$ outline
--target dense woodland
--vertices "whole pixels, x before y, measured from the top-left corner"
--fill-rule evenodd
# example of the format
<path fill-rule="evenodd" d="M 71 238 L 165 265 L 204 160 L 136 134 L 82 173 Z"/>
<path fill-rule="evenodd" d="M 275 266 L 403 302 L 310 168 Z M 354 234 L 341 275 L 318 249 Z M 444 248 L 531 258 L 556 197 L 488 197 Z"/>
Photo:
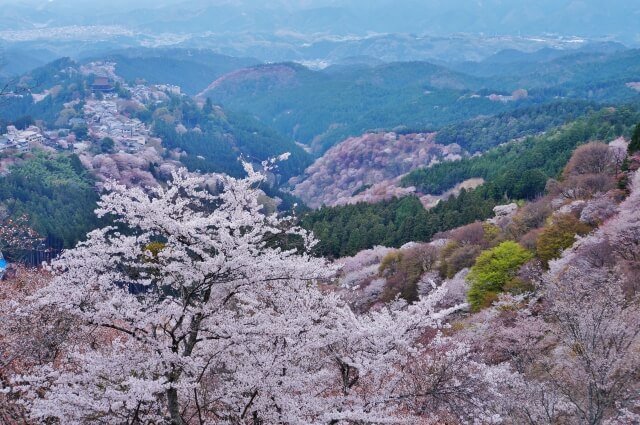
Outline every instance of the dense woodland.
<path fill-rule="evenodd" d="M 617 109 L 606 109 L 541 136 L 533 137 L 490 150 L 481 156 L 436 165 L 430 168 L 414 171 L 403 179 L 405 186 L 414 185 L 424 193 L 442 193 L 460 182 L 472 177 L 483 177 L 487 182 L 475 190 L 463 190 L 460 195 L 441 202 L 433 209 L 426 211 L 417 198 L 412 197 L 375 204 L 360 203 L 353 205 L 325 208 L 310 212 L 302 220 L 303 226 L 313 231 L 321 241 L 317 249 L 318 254 L 335 257 L 353 255 L 359 251 L 378 245 L 398 247 L 409 241 L 428 241 L 436 233 L 490 217 L 494 206 L 520 200 L 533 200 L 544 192 L 549 178 L 557 178 L 576 147 L 591 140 L 610 141 L 620 136 L 630 136 L 640 116 L 636 110 L 622 107 Z"/>
<path fill-rule="evenodd" d="M 16 219 L 22 216 L 27 216 L 31 227 L 44 237 L 46 246 L 60 249 L 73 247 L 81 240 L 85 239 L 87 233 L 95 228 L 99 222 L 93 213 L 98 197 L 92 176 L 88 173 L 75 155 L 53 155 L 40 152 L 12 167 L 7 175 L 0 178 L 0 196 L 6 215 L 3 219 Z"/>
<path fill-rule="evenodd" d="M 445 244 L 411 244 L 399 250 L 380 247 L 359 253 L 340 268 L 323 259 L 303 254 L 313 248 L 313 238 L 285 218 L 265 217 L 255 187 L 267 177 L 246 167 L 247 177 L 239 180 L 220 174 L 218 194 L 207 192 L 204 177 L 178 172 L 169 186 L 146 191 L 113 183 L 98 203 L 98 216 L 113 215 L 129 230 L 124 234 L 109 226 L 91 233 L 87 242 L 67 252 L 53 264 L 52 274 L 23 271 L 8 281 L 0 297 L 0 305 L 20 305 L 24 314 L 0 313 L 10 326 L 0 330 L 8 358 L 0 366 L 0 417 L 87 423 L 117 423 L 142 420 L 186 424 L 210 420 L 223 424 L 290 422 L 349 424 L 436 420 L 449 422 L 552 423 L 561 420 L 569 424 L 635 423 L 638 418 L 637 372 L 640 362 L 635 354 L 640 340 L 637 276 L 639 174 L 617 168 L 621 157 L 637 170 L 640 159 L 602 142 L 579 145 L 546 195 L 489 222 L 477 222 L 437 235 Z M 411 197 L 398 201 L 401 223 L 411 219 Z M 283 250 L 277 240 L 300 239 L 299 249 Z M 635 155 L 640 135 L 640 125 L 633 132 L 630 153 Z"/>
<path fill-rule="evenodd" d="M 138 49 L 120 50 L 101 56 L 100 60 L 107 59 L 116 63 L 116 73 L 127 81 L 144 81 L 151 84 L 172 84 L 178 86 L 189 95 L 196 95 L 202 91 L 216 78 L 234 70 L 258 64 L 259 60 L 248 58 L 239 58 L 218 54 L 206 49 Z"/>
<path fill-rule="evenodd" d="M 78 63 L 67 58 L 63 58 L 31 71 L 17 80 L 10 80 L 6 83 L 10 91 L 15 92 L 16 96 L 3 96 L 0 102 L 0 115 L 4 121 L 10 123 L 27 116 L 35 120 L 41 120 L 47 125 L 53 128 L 57 126 L 67 126 L 67 122 L 56 123 L 65 103 L 77 100 L 81 100 L 91 92 L 88 88 L 89 80 L 78 72 Z M 30 93 L 42 93 L 46 90 L 50 90 L 49 95 L 39 102 L 34 101 Z M 75 105 L 75 111 L 78 116 L 81 112 L 81 105 Z"/>
<path fill-rule="evenodd" d="M 312 146 L 314 153 L 320 155 L 342 139 L 376 129 L 412 128 L 432 129 L 483 114 L 492 114 L 515 108 L 513 104 L 491 101 L 483 97 L 475 98 L 465 98 L 471 88 L 479 88 L 480 84 L 476 79 L 426 63 L 399 63 L 371 69 L 366 68 L 346 71 L 338 74 L 312 72 L 298 65 L 290 64 L 257 67 L 252 71 L 258 75 L 247 82 L 237 82 L 231 77 L 204 94 L 231 110 L 244 110 L 256 115 L 265 123 L 286 136 Z M 522 100 L 518 106 L 526 106 L 529 100 Z"/>
<path fill-rule="evenodd" d="M 635 108 L 623 107 L 614 110 L 605 109 L 539 137 L 532 137 L 491 150 L 478 157 L 467 158 L 460 161 L 438 164 L 432 167 L 415 170 L 402 179 L 403 186 L 416 186 L 422 193 L 441 194 L 460 182 L 472 177 L 480 177 L 493 181 L 505 180 L 501 185 L 504 193 L 510 198 L 533 198 L 540 192 L 540 182 L 544 188 L 546 178 L 555 176 L 569 157 L 572 151 L 577 145 L 590 140 L 610 141 L 621 136 L 631 137 L 632 127 L 638 120 L 639 114 Z"/>
<path fill-rule="evenodd" d="M 437 143 L 446 144 L 457 143 L 465 150 L 471 153 L 482 152 L 503 143 L 526 136 L 535 135 L 575 120 L 598 107 L 595 103 L 584 101 L 562 101 L 541 106 L 522 108 L 488 117 L 478 118 L 465 122 L 443 127 L 438 130 L 436 138 Z"/>
<path fill-rule="evenodd" d="M 152 124 L 155 134 L 163 140 L 163 146 L 170 150 L 177 148 L 188 154 L 180 160 L 190 169 L 205 172 L 223 172 L 235 176 L 241 176 L 244 172 L 240 159 L 258 163 L 287 152 L 291 154 L 289 160 L 281 164 L 276 172 L 281 175 L 284 182 L 294 175 L 299 175 L 311 162 L 310 156 L 298 146 L 262 124 L 250 115 L 224 111 L 219 108 L 214 108 L 210 100 L 206 101 L 203 107 L 199 107 L 194 101 L 183 97 L 173 97 L 167 105 L 159 104 L 144 113 Z M 179 132 L 175 127 L 180 123 L 185 130 Z"/>

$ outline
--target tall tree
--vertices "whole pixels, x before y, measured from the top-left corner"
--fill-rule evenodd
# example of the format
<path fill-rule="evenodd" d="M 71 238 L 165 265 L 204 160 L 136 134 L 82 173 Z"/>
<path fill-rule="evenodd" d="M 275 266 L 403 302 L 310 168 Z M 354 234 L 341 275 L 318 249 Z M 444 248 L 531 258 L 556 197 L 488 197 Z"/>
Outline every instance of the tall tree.
<path fill-rule="evenodd" d="M 50 285 L 38 293 L 35 308 L 56 309 L 74 319 L 84 331 L 85 338 L 68 342 L 54 362 L 17 379 L 32 416 L 42 421 L 53 417 L 64 423 L 168 423 L 178 425 L 195 423 L 253 424 L 280 423 L 376 423 L 410 415 L 408 401 L 427 398 L 440 406 L 444 394 L 412 394 L 407 371 L 412 358 L 437 355 L 439 362 L 447 359 L 446 350 L 453 349 L 457 353 L 451 360 L 471 359 L 471 352 L 459 344 L 448 344 L 445 337 L 419 342 L 427 328 L 438 329 L 450 310 L 440 311 L 435 307 L 447 289 L 435 288 L 431 296 L 412 305 L 357 316 L 335 294 L 322 292 L 317 281 L 332 278 L 334 271 L 325 261 L 306 254 L 316 241 L 305 231 L 291 226 L 288 219 L 263 215 L 256 187 L 265 178 L 246 165 L 247 177 L 241 180 L 219 175 L 215 195 L 205 187 L 206 179 L 178 171 L 166 188 L 153 188 L 149 193 L 115 184 L 99 203 L 99 215 L 116 215 L 119 225 L 94 231 L 78 248 L 66 252 L 53 266 L 55 275 Z M 493 375 L 504 372 L 475 362 L 446 377 L 458 390 L 447 400 L 466 407 L 466 418 L 485 406 L 475 392 L 463 390 L 468 385 L 490 385 Z M 433 369 L 421 370 L 421 382 L 438 388 Z M 297 249 L 282 249 L 282 242 L 297 239 Z"/>

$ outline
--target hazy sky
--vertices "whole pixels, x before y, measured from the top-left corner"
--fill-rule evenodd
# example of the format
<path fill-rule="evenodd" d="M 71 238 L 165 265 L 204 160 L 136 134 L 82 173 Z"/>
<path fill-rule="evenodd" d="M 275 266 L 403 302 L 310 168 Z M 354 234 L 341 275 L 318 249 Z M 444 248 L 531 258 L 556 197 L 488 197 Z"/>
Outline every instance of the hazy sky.
<path fill-rule="evenodd" d="M 570 35 L 593 36 L 611 35 L 628 40 L 636 39 L 640 21 L 640 0 L 269 0 L 12 0 L 0 0 L 0 27 L 12 29 L 28 29 L 30 24 L 53 26 L 75 24 L 118 24 L 156 31 L 165 27 L 170 31 L 186 32 L 203 30 L 209 20 L 213 31 L 270 31 L 282 29 L 301 31 L 336 33 L 389 32 L 411 32 L 441 34 L 460 32 L 499 34 L 538 34 L 548 32 Z M 151 9 L 142 13 L 138 9 Z"/>

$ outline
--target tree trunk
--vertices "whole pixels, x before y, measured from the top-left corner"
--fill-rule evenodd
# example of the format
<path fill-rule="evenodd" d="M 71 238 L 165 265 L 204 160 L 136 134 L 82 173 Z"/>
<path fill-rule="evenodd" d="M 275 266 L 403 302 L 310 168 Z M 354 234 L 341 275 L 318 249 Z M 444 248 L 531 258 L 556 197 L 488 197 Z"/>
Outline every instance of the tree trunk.
<path fill-rule="evenodd" d="M 177 389 L 173 388 L 167 390 L 167 403 L 170 416 L 171 420 L 171 425 L 186 425 L 180 413 L 180 408 L 179 406 Z"/>

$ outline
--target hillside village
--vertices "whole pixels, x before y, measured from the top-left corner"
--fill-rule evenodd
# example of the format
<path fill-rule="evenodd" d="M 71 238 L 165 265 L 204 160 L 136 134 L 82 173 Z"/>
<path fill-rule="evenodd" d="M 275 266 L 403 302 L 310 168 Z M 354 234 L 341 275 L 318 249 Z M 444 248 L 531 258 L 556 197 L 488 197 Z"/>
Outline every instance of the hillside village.
<path fill-rule="evenodd" d="M 32 123 L 22 130 L 12 125 L 7 126 L 6 134 L 0 135 L 0 153 L 4 155 L 3 163 L 10 164 L 14 162 L 13 156 L 28 153 L 35 149 L 40 149 L 77 154 L 84 158 L 85 163 L 97 155 L 125 154 L 136 155 L 150 148 L 158 150 L 157 162 L 161 164 L 162 140 L 153 136 L 150 128 L 139 119 L 131 116 L 133 112 L 151 104 L 168 101 L 170 95 L 181 95 L 180 87 L 170 85 L 153 85 L 137 84 L 131 87 L 115 74 L 115 64 L 111 62 L 98 62 L 84 65 L 79 69 L 82 74 L 93 80 L 90 89 L 90 95 L 84 99 L 66 103 L 63 108 L 72 112 L 64 127 L 51 129 L 43 124 Z M 48 94 L 47 89 L 44 95 L 31 94 L 37 103 Z M 72 113 L 80 106 L 80 113 Z"/>

